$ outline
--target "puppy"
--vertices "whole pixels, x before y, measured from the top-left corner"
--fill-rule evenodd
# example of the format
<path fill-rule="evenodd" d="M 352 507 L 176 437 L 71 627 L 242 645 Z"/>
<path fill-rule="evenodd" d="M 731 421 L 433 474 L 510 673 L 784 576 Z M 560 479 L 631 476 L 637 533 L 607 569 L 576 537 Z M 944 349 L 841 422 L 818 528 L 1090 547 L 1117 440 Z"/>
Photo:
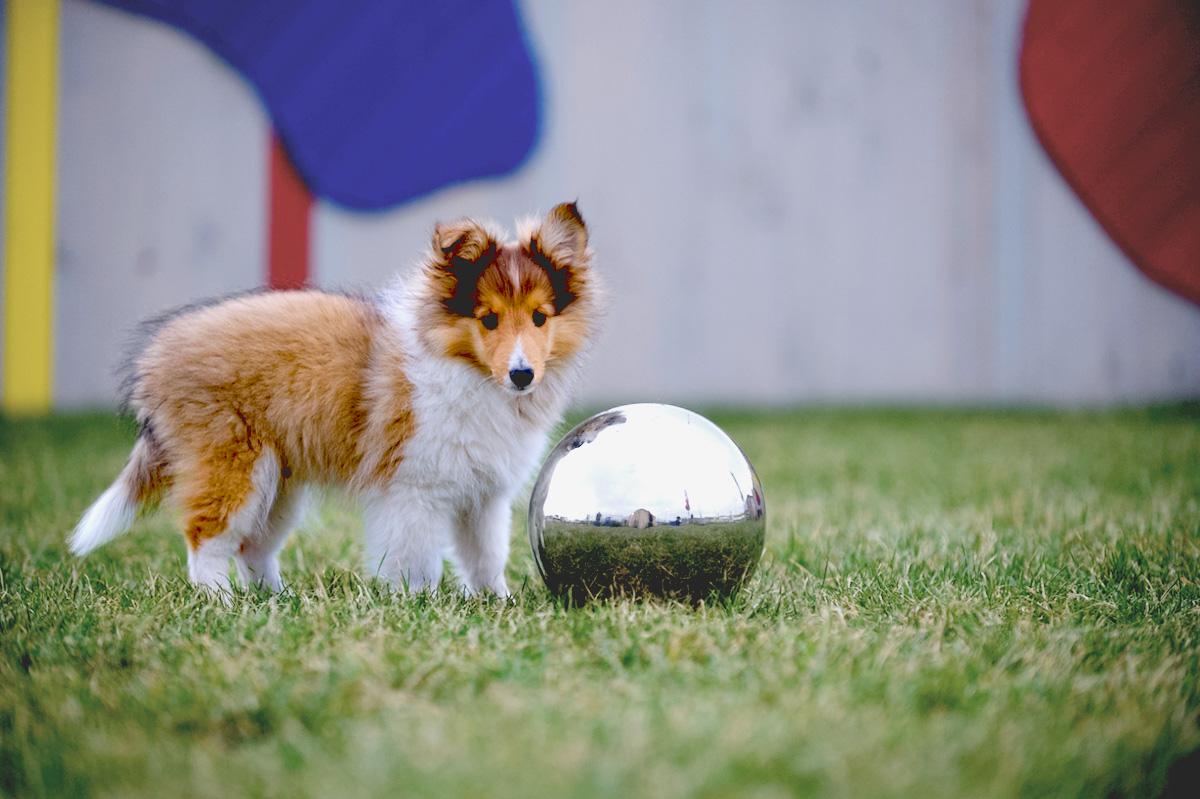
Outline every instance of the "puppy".
<path fill-rule="evenodd" d="M 214 590 L 229 590 L 231 558 L 244 584 L 282 589 L 278 555 L 295 521 L 304 486 L 314 483 L 342 484 L 363 501 L 367 567 L 396 586 L 416 591 L 438 587 L 445 557 L 452 559 L 466 592 L 505 595 L 512 501 L 533 470 L 577 382 L 600 310 L 601 290 L 594 275 L 586 228 L 575 204 L 561 204 L 542 220 L 523 223 L 516 242 L 505 242 L 492 228 L 468 220 L 435 228 L 431 252 L 412 276 L 373 298 L 304 291 L 264 293 L 230 299 L 167 316 L 132 360 L 128 402 L 142 427 L 124 471 L 83 515 L 71 538 L 71 550 L 80 557 L 128 530 L 137 515 L 167 497 L 180 509 L 191 582 Z"/>

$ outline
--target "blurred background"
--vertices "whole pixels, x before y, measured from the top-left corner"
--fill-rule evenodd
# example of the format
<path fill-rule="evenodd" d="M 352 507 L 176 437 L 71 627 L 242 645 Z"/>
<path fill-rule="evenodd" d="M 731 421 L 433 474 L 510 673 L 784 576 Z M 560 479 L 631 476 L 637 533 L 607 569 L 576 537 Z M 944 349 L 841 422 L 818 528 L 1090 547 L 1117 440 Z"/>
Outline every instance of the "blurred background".
<path fill-rule="evenodd" d="M 863 402 L 1102 405 L 1200 396 L 1200 308 L 1147 280 L 1108 238 L 1043 153 L 1022 104 L 1017 67 L 1025 0 L 755 0 L 751 3 L 521 0 L 515 6 L 537 82 L 536 134 L 524 156 L 507 172 L 434 189 L 399 204 L 365 212 L 315 195 L 302 228 L 305 275 L 314 286 L 351 289 L 377 288 L 422 256 L 435 221 L 488 216 L 511 231 L 514 218 L 577 199 L 612 297 L 582 399 L 588 405 L 635 401 L 762 405 Z M 49 403 L 58 410 L 112 405 L 118 392 L 114 369 L 136 321 L 174 305 L 269 283 L 273 122 L 254 83 L 194 36 L 153 19 L 87 0 L 61 0 L 58 21 L 53 277 Z M 403 124 L 429 126 L 446 110 L 435 105 Z M 436 39 L 438 48 L 456 48 L 460 32 L 452 27 Z M 505 122 L 465 113 L 466 123 L 482 130 Z M 9 184 L 3 203 L 22 203 Z"/>

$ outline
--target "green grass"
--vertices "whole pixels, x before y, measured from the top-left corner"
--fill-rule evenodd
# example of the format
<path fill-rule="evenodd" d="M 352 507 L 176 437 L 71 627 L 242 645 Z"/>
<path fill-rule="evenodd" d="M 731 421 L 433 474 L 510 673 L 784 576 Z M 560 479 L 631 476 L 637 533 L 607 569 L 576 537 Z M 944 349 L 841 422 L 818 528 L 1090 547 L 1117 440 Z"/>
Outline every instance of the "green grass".
<path fill-rule="evenodd" d="M 570 796 L 601 797 L 953 797 L 1190 796 L 1200 768 L 1200 406 L 1092 414 L 856 410 L 711 414 L 748 452 L 764 484 L 768 522 L 765 560 L 743 593 L 725 607 L 619 602 L 568 610 L 539 585 L 518 512 L 509 576 L 518 593 L 512 602 L 393 596 L 360 574 L 355 510 L 330 501 L 289 544 L 283 561 L 292 596 L 241 595 L 226 609 L 186 585 L 183 542 L 165 513 L 146 518 L 128 535 L 78 563 L 65 552 L 64 535 L 122 465 L 134 431 L 104 416 L 0 422 L 0 794 L 145 797 Z"/>

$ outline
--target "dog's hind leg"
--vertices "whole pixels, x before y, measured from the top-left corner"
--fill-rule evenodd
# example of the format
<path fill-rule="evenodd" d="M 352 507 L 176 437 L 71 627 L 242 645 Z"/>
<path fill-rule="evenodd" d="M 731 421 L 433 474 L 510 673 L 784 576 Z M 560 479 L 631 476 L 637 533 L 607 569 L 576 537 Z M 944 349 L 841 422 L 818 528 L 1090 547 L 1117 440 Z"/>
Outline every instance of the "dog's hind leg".
<path fill-rule="evenodd" d="M 199 469 L 189 470 L 193 476 L 188 485 L 181 486 L 181 502 L 186 514 L 185 531 L 189 545 L 189 576 L 192 583 L 212 590 L 228 592 L 232 589 L 229 575 L 230 559 L 241 557 L 245 542 L 265 537 L 271 513 L 280 492 L 281 466 L 278 456 L 268 448 L 258 452 L 249 447 L 233 446 L 226 450 L 213 449 Z"/>
<path fill-rule="evenodd" d="M 267 516 L 263 529 L 245 538 L 235 559 L 241 580 L 246 586 L 262 586 L 279 593 L 283 588 L 278 559 L 278 555 L 299 518 L 303 506 L 304 488 L 286 480 L 281 481 L 277 497 Z"/>

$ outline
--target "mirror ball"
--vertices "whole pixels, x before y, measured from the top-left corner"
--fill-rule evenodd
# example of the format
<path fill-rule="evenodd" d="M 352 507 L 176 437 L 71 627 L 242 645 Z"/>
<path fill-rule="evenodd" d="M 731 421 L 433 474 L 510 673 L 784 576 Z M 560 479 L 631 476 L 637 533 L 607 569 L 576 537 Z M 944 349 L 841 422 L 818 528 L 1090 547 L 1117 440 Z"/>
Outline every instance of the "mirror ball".
<path fill-rule="evenodd" d="M 570 431 L 549 453 L 532 490 L 528 521 L 530 542 L 539 573 L 552 593 L 576 603 L 617 596 L 671 598 L 695 603 L 733 595 L 756 568 L 763 550 L 765 525 L 762 487 L 748 458 L 724 431 L 703 416 L 673 405 L 642 403 L 617 407 L 592 416 Z"/>

